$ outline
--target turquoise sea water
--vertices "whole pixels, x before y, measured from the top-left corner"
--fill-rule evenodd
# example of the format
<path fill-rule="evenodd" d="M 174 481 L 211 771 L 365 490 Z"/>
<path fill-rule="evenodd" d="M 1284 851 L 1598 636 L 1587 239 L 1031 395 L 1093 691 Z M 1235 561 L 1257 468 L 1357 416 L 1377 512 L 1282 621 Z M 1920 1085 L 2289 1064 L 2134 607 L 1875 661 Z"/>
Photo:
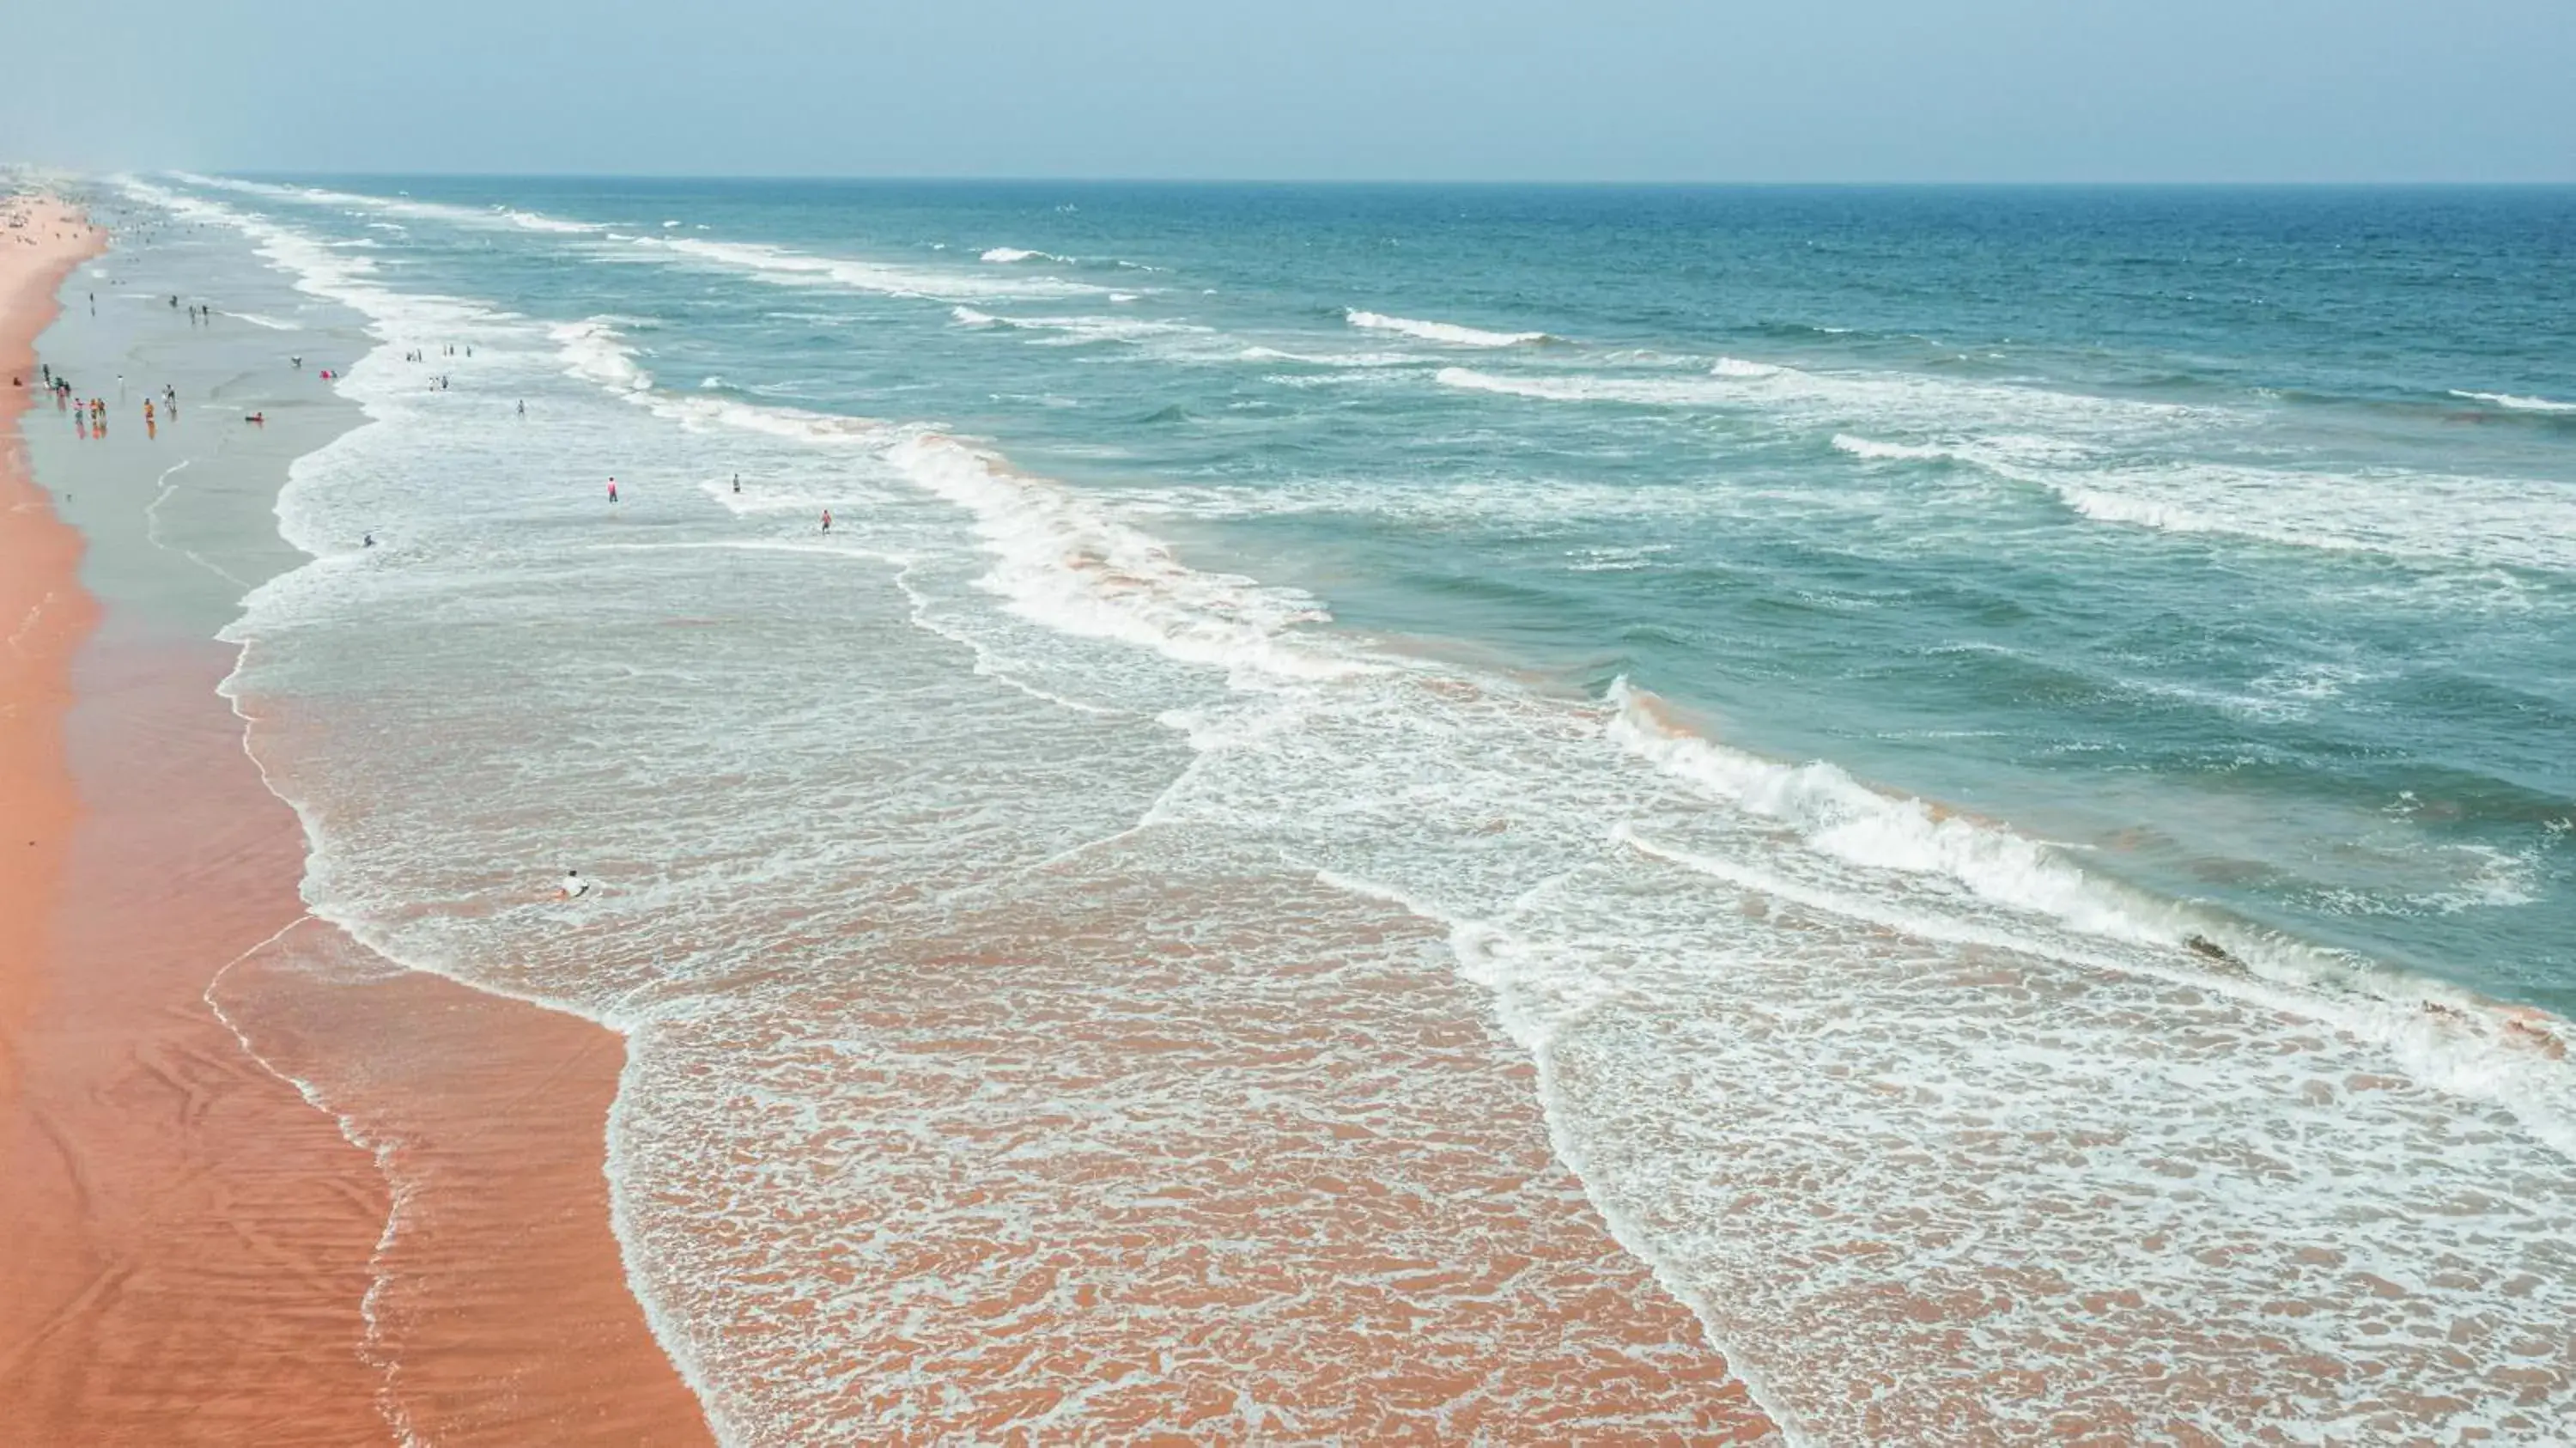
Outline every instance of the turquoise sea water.
<path fill-rule="evenodd" d="M 1314 592 L 1346 625 L 1466 642 L 1595 695 L 1618 675 L 1710 716 L 1730 741 L 1996 817 L 2083 849 L 2087 867 L 2382 961 L 2563 1011 L 2576 1005 L 2576 892 L 2562 841 L 2576 807 L 2576 196 L 2566 191 L 1523 189 L 374 182 L 353 190 L 621 223 L 650 239 L 760 244 L 881 265 L 856 291 L 781 272 L 634 265 L 609 242 L 415 224 L 394 245 L 403 279 L 565 319 L 613 313 L 663 386 L 830 412 L 930 418 L 999 443 L 1019 465 L 1112 500 L 1211 563 Z"/>
<path fill-rule="evenodd" d="M 460 788 L 362 822 L 357 769 L 320 742 L 280 770 L 324 843 L 311 894 L 388 952 L 500 984 L 620 1020 L 679 980 L 776 1025 L 804 1007 L 722 985 L 747 920 L 843 903 L 868 932 L 930 900 L 1014 901 L 966 857 L 1055 868 L 1105 839 L 1145 853 L 1103 872 L 1122 887 L 1281 870 L 1428 921 L 1536 1061 L 1561 1155 L 1794 1430 L 1824 1440 L 1917 1433 L 1964 1410 L 2043 1432 L 1979 1372 L 2005 1362 L 2058 1371 L 2063 1401 L 2187 1397 L 2206 1432 L 2542 1436 L 2569 1420 L 2576 1083 L 2558 1016 L 2576 1003 L 2576 190 L 1607 189 L 186 178 L 137 183 L 134 201 L 247 233 L 312 291 L 367 311 L 386 343 L 351 379 L 379 423 L 301 470 L 280 515 L 321 563 L 252 600 L 244 688 L 361 726 L 369 689 L 431 711 L 420 764 Z M 529 826 L 536 806 L 602 811 L 669 941 L 546 966 L 520 919 L 433 918 L 498 859 L 541 869 L 562 847 Z M 467 760 L 424 699 L 489 691 L 501 638 L 559 643 L 631 608 L 733 620 L 718 658 L 589 648 L 559 670 L 509 676 L 507 734 L 564 741 L 560 756 Z M 1938 1330 L 1859 1310 L 1817 1205 L 1861 1202 L 1923 1280 L 2045 1269 L 2058 1284 Z M 638 1208 L 666 1341 L 720 1313 Z M 789 1413 L 704 1344 L 678 1350 L 737 1425 Z M 2369 1356 L 2442 1404 L 2396 1408 L 2381 1387 L 2266 1364 Z M 1299 923 L 1254 911 L 1207 926 L 1292 963 Z M 683 1134 L 677 1087 L 632 1130 L 630 1171 Z M 758 1088 L 828 1119 L 834 1087 L 807 1074 Z M 2312 1250 L 2407 1288 L 2386 1305 Z M 827 578 L 775 561 L 821 551 L 857 570 Z M 1865 1406 L 1829 1388 L 1853 1372 L 1887 1385 Z M 613 543 L 599 518 L 607 475 L 624 489 Z M 2177 1390 L 2203 1355 L 2224 1392 Z"/>

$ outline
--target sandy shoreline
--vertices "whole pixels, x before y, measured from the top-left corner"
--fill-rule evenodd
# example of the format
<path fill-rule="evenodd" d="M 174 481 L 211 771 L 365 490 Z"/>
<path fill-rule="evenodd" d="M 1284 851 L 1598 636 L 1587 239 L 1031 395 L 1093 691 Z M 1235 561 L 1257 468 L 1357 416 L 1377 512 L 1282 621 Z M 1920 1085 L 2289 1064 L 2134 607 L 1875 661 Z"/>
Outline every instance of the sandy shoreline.
<path fill-rule="evenodd" d="M 644 1325 L 608 1222 L 603 1125 L 624 1056 L 613 1032 L 381 963 L 303 915 L 303 830 L 242 749 L 243 722 L 217 692 L 236 650 L 209 640 L 247 585 L 292 564 L 266 511 L 290 458 L 357 423 L 356 412 L 249 341 L 196 332 L 178 309 L 112 293 L 45 335 L 46 359 L 79 379 L 130 374 L 144 397 L 172 378 L 190 407 L 148 431 L 110 387 L 111 437 L 28 447 L 15 427 L 0 478 L 0 600 L 14 631 L 0 657 L 0 817 L 27 822 L 26 867 L 0 877 L 0 1280 L 0 1443 L 76 1442 L 705 1442 L 704 1417 Z M 0 370 L 26 377 L 11 410 L 35 397 L 33 343 L 64 275 L 104 240 L 91 233 L 87 248 L 0 246 Z M 151 260 L 151 237 L 119 237 L 115 286 Z M 310 969 L 326 956 L 369 977 L 363 988 Z M 181 270 L 155 280 L 152 292 L 200 280 Z M 243 410 L 265 410 L 269 428 L 242 428 Z M 54 422 L 47 396 L 26 429 Z"/>
<path fill-rule="evenodd" d="M 315 371 L 366 356 L 382 337 L 214 238 L 140 208 L 70 294 L 82 305 L 45 339 L 54 365 L 140 389 L 104 440 L 61 419 L 36 440 L 38 479 L 90 547 L 81 572 L 104 611 L 71 676 L 70 781 L 80 809 L 24 1029 L 30 1091 L 0 1197 L 0 1268 L 31 1289 L 0 1323 L 0 1442 L 706 1443 L 707 1416 L 645 1323 L 612 1222 L 604 1128 L 623 1075 L 645 1083 L 619 1112 L 620 1207 L 639 1282 L 739 1441 L 1398 1440 L 1775 1441 L 1778 1432 L 1688 1307 L 1619 1242 L 1550 1147 L 1533 1074 L 1425 927 L 1382 903 L 1256 869 L 1170 887 L 1151 861 L 1103 850 L 947 927 L 883 939 L 791 938 L 783 950 L 822 967 L 795 984 L 790 1010 L 638 1015 L 633 1037 L 395 964 L 303 908 L 306 835 L 261 771 L 313 818 L 335 872 L 347 839 L 428 840 L 460 863 L 504 858 L 387 769 L 375 741 L 425 734 L 477 761 L 518 761 L 531 742 L 502 701 L 537 662 L 457 622 L 422 634 L 477 658 L 468 687 L 425 689 L 412 653 L 335 654 L 239 598 L 305 559 L 280 543 L 274 504 L 289 463 L 366 423 Z M 423 960 L 508 992 L 599 1004 L 558 987 L 664 930 L 596 925 Z M 717 1097 L 728 1114 L 770 1109 L 745 1062 L 837 1083 L 815 1133 L 715 1133 L 675 1103 Z M 359 556 L 363 512 L 330 508 L 350 458 L 317 458 L 284 511 L 335 567 L 421 566 L 400 551 Z M 666 658 L 672 573 L 637 612 L 592 593 L 594 652 Z M 664 797 L 632 788 L 542 827 L 598 841 L 640 836 Z M 522 860 L 457 886 L 408 873 L 422 911 L 544 886 Z M 842 590 L 868 627 L 913 629 L 892 582 Z M 386 425 L 348 438 L 349 453 L 403 442 L 400 406 L 367 380 L 351 388 Z M 836 767 L 893 778 L 910 740 L 892 733 Z M 781 1170 L 849 1187 L 820 1209 L 767 1189 Z M 147 435 L 131 411 L 168 378 L 187 408 Z M 212 327 L 179 310 L 206 287 L 222 298 Z M 888 657 L 948 685 L 953 659 Z M 645 736 L 640 757 L 706 766 Z M 239 620 L 247 651 L 206 640 Z M 989 724 L 1055 729 L 1053 713 Z M 754 690 L 708 702 L 756 711 Z"/>
<path fill-rule="evenodd" d="M 63 753 L 62 724 L 70 702 L 70 660 L 96 620 L 95 606 L 78 584 L 80 537 L 53 517 L 47 495 L 36 486 L 18 423 L 40 392 L 34 339 L 54 317 L 56 288 L 75 265 L 103 248 L 106 240 L 69 209 L 43 201 L 14 200 L 0 210 L 0 372 L 10 385 L 0 396 L 0 622 L 5 622 L 5 647 L 0 647 L 0 818 L 10 822 L 9 869 L 0 870 L 0 1103 L 14 1103 L 20 1071 L 16 1047 L 20 1027 L 33 1002 L 34 961 L 43 953 L 51 899 L 78 806 Z"/>

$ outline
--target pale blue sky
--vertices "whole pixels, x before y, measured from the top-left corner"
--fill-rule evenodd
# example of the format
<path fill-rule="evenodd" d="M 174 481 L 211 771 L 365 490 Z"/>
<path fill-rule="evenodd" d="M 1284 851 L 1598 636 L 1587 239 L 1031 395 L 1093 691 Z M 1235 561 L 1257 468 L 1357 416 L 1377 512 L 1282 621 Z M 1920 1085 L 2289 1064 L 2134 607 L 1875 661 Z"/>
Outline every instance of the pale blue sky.
<path fill-rule="evenodd" d="M 1848 180 L 2576 180 L 2576 0 L 2104 0 L 1701 0 L 1486 0 L 1319 0 L 1261 6 L 1143 0 L 826 4 L 808 0 L 333 0 L 125 0 L 104 9 L 26 4 L 5 22 L 15 58 L 0 96 L 0 156 L 78 166 L 249 170 L 1291 178 Z"/>

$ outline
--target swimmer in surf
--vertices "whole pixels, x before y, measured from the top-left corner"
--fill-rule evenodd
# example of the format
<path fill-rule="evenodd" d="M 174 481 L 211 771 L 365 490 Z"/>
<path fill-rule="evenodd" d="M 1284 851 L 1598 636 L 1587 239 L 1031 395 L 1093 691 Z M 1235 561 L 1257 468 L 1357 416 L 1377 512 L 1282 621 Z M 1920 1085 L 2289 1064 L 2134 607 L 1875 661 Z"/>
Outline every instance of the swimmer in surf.
<path fill-rule="evenodd" d="M 582 879 L 576 869 L 568 869 L 558 891 L 558 898 L 567 901 L 582 897 L 590 888 L 590 882 Z"/>

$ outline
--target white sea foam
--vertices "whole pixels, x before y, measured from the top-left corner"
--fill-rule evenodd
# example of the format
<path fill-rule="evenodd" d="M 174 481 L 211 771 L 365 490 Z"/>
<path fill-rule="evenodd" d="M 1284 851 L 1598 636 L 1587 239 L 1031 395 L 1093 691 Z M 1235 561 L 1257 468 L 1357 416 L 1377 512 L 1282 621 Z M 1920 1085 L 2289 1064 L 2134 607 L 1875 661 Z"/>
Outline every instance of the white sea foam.
<path fill-rule="evenodd" d="M 1938 442 L 1896 443 L 1837 429 L 1832 446 L 1873 461 L 1948 457 L 2007 480 L 2046 490 L 2080 518 L 2119 526 L 2343 553 L 2370 553 L 2426 565 L 2576 571 L 2576 492 L 2548 481 L 2383 470 L 2335 472 L 2172 458 L 2174 444 L 2211 433 L 2221 416 L 2190 408 L 2024 387 L 1951 381 L 1901 373 L 1823 373 L 1727 359 L 1702 379 L 1631 372 L 1441 369 L 1440 386 L 1541 401 L 1748 413 L 1803 429 L 1853 422 L 1937 436 Z"/>
<path fill-rule="evenodd" d="M 293 331 L 302 330 L 299 324 L 265 316 L 257 313 L 225 311 L 219 315 L 235 318 L 263 328 L 280 331 Z"/>
<path fill-rule="evenodd" d="M 637 362 L 635 349 L 618 328 L 625 319 L 604 316 L 548 327 L 547 336 L 555 344 L 563 372 L 690 428 L 726 427 L 810 445 L 883 448 L 899 434 L 878 420 L 745 402 L 734 399 L 657 391 L 651 374 Z M 700 384 L 700 391 L 723 384 L 712 376 Z"/>
<path fill-rule="evenodd" d="M 1831 438 L 1834 449 L 1871 461 L 1934 460 L 1949 456 L 1949 450 L 1939 445 L 1890 443 L 1838 432 Z"/>
<path fill-rule="evenodd" d="M 1234 354 L 1237 360 L 1287 362 L 1308 366 L 1342 368 L 1373 368 L 1424 365 L 1424 359 L 1414 354 L 1387 352 L 1347 353 L 1300 353 L 1253 344 Z"/>
<path fill-rule="evenodd" d="M 1110 341 L 1134 342 L 1157 337 L 1208 336 L 1214 332 L 1211 328 L 1183 321 L 1119 316 L 1083 315 L 1031 315 L 1003 316 L 962 305 L 951 307 L 951 319 L 962 328 L 999 329 L 1051 334 L 1046 340 L 1070 344 Z"/>
<path fill-rule="evenodd" d="M 1017 473 L 986 449 L 934 432 L 919 432 L 894 445 L 887 457 L 914 483 L 968 511 L 996 563 L 986 582 L 1025 617 L 1071 634 L 1138 644 L 1184 662 L 1298 678 L 1347 676 L 1355 665 L 1298 644 L 1289 630 L 1330 617 L 1311 597 L 1237 577 L 1192 570 L 1179 562 L 1164 543 L 1114 520 L 1058 484 Z"/>
<path fill-rule="evenodd" d="M 995 298 L 1048 298 L 1105 295 L 1106 288 L 1044 276 L 976 274 L 809 253 L 762 243 L 729 242 L 695 237 L 635 237 L 628 244 L 657 255 L 672 256 L 782 285 L 834 287 L 886 295 L 955 302 Z"/>
<path fill-rule="evenodd" d="M 562 352 L 567 372 L 615 391 L 640 392 L 651 389 L 653 377 L 635 362 L 633 353 L 608 318 L 594 318 L 582 322 L 561 324 L 549 330 Z"/>
<path fill-rule="evenodd" d="M 2040 912 L 2087 932 L 2129 941 L 2180 945 L 2183 931 L 2141 919 L 2139 905 L 2101 887 L 2057 849 L 1962 815 L 1938 812 L 1921 800 L 1888 795 L 1867 787 L 1832 763 L 1784 765 L 1732 750 L 1672 724 L 1623 677 L 1611 685 L 1609 736 L 1615 743 L 1732 806 L 1787 824 L 1810 846 L 1863 867 L 1945 877 L 1998 904 Z"/>
<path fill-rule="evenodd" d="M 1702 377 L 1611 370 L 1499 372 L 1453 367 L 1438 374 L 1442 385 L 1556 402 L 1601 403 L 1756 414 L 1802 429 L 1837 430 L 1852 426 L 1944 435 L 2009 434 L 2020 440 L 2039 428 L 2095 446 L 2191 432 L 2212 420 L 2208 415 L 2176 405 L 2100 397 L 2033 387 L 1968 382 L 1890 371 L 1813 371 L 1723 357 Z"/>
<path fill-rule="evenodd" d="M 605 226 L 547 216 L 540 213 L 502 206 L 479 208 L 339 191 L 326 188 L 265 183 L 184 172 L 171 173 L 187 184 L 307 205 L 353 208 L 358 212 L 411 217 L 473 227 L 507 226 L 525 230 L 562 234 L 594 234 L 606 231 Z M 368 222 L 369 226 L 400 232 L 402 228 L 392 223 Z"/>
<path fill-rule="evenodd" d="M 1965 453 L 1996 472 L 2051 489 L 2078 515 L 2091 520 L 2171 533 L 2245 539 L 2273 545 L 2348 554 L 2369 553 L 2423 565 L 2501 566 L 2560 572 L 2576 571 L 2576 494 L 2556 484 L 2512 479 L 2396 472 L 2336 473 L 2198 463 L 2113 467 L 2034 467 L 1991 449 L 1969 449 Z"/>
<path fill-rule="evenodd" d="M 569 220 L 513 208 L 484 209 L 299 186 L 286 186 L 177 172 L 188 183 L 312 205 L 330 205 L 470 226 L 498 226 L 565 235 L 594 235 L 608 241 L 787 284 L 833 286 L 882 294 L 947 300 L 986 297 L 1053 297 L 1103 295 L 1109 289 L 1050 277 L 980 278 L 964 272 L 930 270 L 852 258 L 823 256 L 765 244 L 724 242 L 707 238 L 627 235 L 602 224 Z M 660 228 L 667 233 L 685 224 L 669 219 Z"/>
<path fill-rule="evenodd" d="M 2172 963 L 2122 961 L 2119 968 L 2171 971 L 2192 961 L 2180 952 L 2195 938 L 2215 941 L 2265 985 L 2247 998 L 2359 1031 L 2407 1054 L 2411 1068 L 2455 1091 L 2511 1110 L 2553 1148 L 2576 1159 L 2576 1075 L 2552 1070 L 2499 1087 L 2470 1059 L 2475 1037 L 2506 1040 L 2505 1015 L 2489 1010 L 2472 1017 L 2453 1008 L 2466 998 L 2425 981 L 2381 974 L 2352 960 L 2202 913 L 2090 873 L 2063 848 L 1914 799 L 1871 789 L 1831 763 L 1783 764 L 1731 749 L 1672 722 L 1659 704 L 1620 678 L 1611 688 L 1611 740 L 1719 802 L 1786 824 L 1808 847 L 1866 869 L 1935 877 L 1986 901 L 2113 942 L 2173 948 Z M 2482 872 L 2478 903 L 2519 904 L 2518 875 L 2508 870 Z M 2430 999 L 2444 1003 L 2462 1036 L 2433 1032 L 2404 1012 Z M 2209 977 L 2216 990 L 2239 989 L 2221 976 Z M 2070 959 L 2106 964 L 2078 948 Z M 2025 935 L 2023 948 L 2052 948 Z"/>
<path fill-rule="evenodd" d="M 1706 383 L 1695 379 L 1639 375 L 1544 373 L 1497 373 L 1453 366 L 1440 369 L 1434 376 L 1439 385 L 1457 389 L 1557 402 L 1611 403 L 1650 407 L 1686 407 L 1742 402 L 1740 398 L 1724 392 L 1713 392 Z"/>
<path fill-rule="evenodd" d="M 1041 251 L 1002 246 L 997 246 L 983 251 L 978 258 L 983 262 L 995 264 L 1012 264 L 1038 260 L 1055 262 L 1063 264 L 1074 264 L 1076 259 Z"/>
<path fill-rule="evenodd" d="M 1355 309 L 1345 313 L 1349 325 L 1359 329 L 1388 331 L 1447 346 L 1475 348 L 1502 348 L 1535 344 L 1552 340 L 1545 332 L 1505 333 L 1438 321 L 1417 320 Z"/>
<path fill-rule="evenodd" d="M 2449 394 L 2455 397 L 2484 402 L 2510 410 L 2549 413 L 2576 413 L 2576 402 L 2559 401 L 2540 397 L 2460 390 L 2455 389 Z"/>
<path fill-rule="evenodd" d="M 515 225 L 527 230 L 559 234 L 597 234 L 605 232 L 606 227 L 600 224 L 574 221 L 519 209 L 503 207 L 495 212 Z"/>

